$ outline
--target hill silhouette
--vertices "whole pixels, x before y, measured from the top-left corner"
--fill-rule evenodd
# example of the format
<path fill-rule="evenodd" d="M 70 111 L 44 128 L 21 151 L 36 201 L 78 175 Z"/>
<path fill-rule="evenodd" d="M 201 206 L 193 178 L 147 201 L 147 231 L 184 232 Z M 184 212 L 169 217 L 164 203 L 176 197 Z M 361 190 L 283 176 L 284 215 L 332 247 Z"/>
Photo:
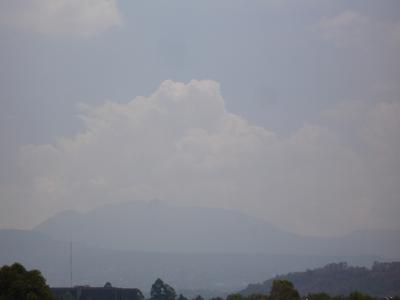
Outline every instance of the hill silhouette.
<path fill-rule="evenodd" d="M 183 253 L 263 253 L 270 254 L 355 256 L 360 255 L 373 255 L 392 260 L 400 259 L 400 231 L 360 231 L 341 237 L 311 237 L 301 236 L 286 232 L 275 227 L 264 220 L 255 218 L 236 211 L 215 208 L 180 206 L 172 205 L 157 201 L 152 202 L 131 202 L 104 206 L 85 213 L 70 211 L 60 213 L 37 226 L 35 230 L 59 240 L 81 242 L 92 246 L 125 251 L 130 250 L 141 251 Z"/>
<path fill-rule="evenodd" d="M 314 294 L 323 292 L 332 295 L 347 295 L 354 291 L 362 292 L 371 295 L 379 297 L 392 296 L 400 294 L 400 262 L 381 263 L 375 262 L 371 268 L 350 266 L 346 263 L 333 263 L 320 268 L 277 276 L 262 283 L 258 284 L 251 284 L 239 293 L 246 295 L 264 293 L 268 293 L 271 288 L 274 279 L 286 279 L 293 283 L 302 295 Z"/>
<path fill-rule="evenodd" d="M 224 253 L 167 253 L 163 252 L 125 251 L 89 246 L 83 243 L 73 242 L 73 283 L 79 285 L 102 286 L 107 280 L 120 287 L 136 287 L 145 292 L 158 276 L 166 280 L 179 290 L 185 290 L 185 295 L 190 295 L 191 291 L 197 290 L 196 294 L 206 295 L 204 290 L 208 290 L 207 295 L 213 296 L 242 289 L 250 282 L 254 282 L 262 278 L 269 278 L 277 274 L 320 266 L 335 261 L 348 260 L 356 264 L 367 265 L 373 262 L 377 257 L 356 257 L 268 254 Z M 0 230 L 0 265 L 11 264 L 17 261 L 29 268 L 33 268 L 41 270 L 51 286 L 70 286 L 69 271 L 69 242 L 56 240 L 41 233 L 33 231 L 11 230 Z"/>

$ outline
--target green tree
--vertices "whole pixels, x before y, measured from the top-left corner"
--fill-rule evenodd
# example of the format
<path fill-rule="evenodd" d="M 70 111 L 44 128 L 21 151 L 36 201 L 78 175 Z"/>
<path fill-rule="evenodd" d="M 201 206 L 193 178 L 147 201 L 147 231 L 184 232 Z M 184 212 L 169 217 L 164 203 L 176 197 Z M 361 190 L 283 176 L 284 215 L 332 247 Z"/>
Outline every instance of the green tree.
<path fill-rule="evenodd" d="M 331 298 L 328 294 L 324 293 L 317 293 L 315 294 L 311 294 L 307 296 L 307 299 L 310 300 L 331 300 Z"/>
<path fill-rule="evenodd" d="M 170 286 L 162 281 L 162 280 L 158 278 L 153 284 L 151 288 L 151 300 L 175 300 L 176 298 L 176 293 L 174 289 Z"/>
<path fill-rule="evenodd" d="M 197 295 L 194 299 L 193 297 L 193 300 L 204 300 L 204 299 L 201 295 Z"/>
<path fill-rule="evenodd" d="M 37 270 L 27 271 L 20 263 L 15 263 L 10 266 L 5 265 L 0 270 L 0 300 L 55 300 L 51 293 L 50 289 L 41 273 Z"/>
<path fill-rule="evenodd" d="M 188 300 L 188 298 L 187 298 L 181 294 L 180 294 L 177 300 Z"/>
<path fill-rule="evenodd" d="M 221 297 L 214 297 L 209 300 L 225 300 Z"/>
<path fill-rule="evenodd" d="M 352 293 L 351 293 L 348 298 L 350 300 L 373 300 L 373 297 L 370 296 L 366 294 L 356 291 Z"/>
<path fill-rule="evenodd" d="M 252 294 L 248 296 L 247 295 L 246 300 L 267 300 L 269 299 L 267 295 L 261 294 Z"/>
<path fill-rule="evenodd" d="M 226 300 L 243 300 L 245 299 L 241 294 L 237 293 L 233 294 L 231 294 L 227 296 Z"/>
<path fill-rule="evenodd" d="M 286 280 L 274 280 L 272 284 L 271 290 L 270 293 L 270 300 L 299 300 L 301 299 L 299 294 L 297 290 L 296 290 L 291 282 Z"/>

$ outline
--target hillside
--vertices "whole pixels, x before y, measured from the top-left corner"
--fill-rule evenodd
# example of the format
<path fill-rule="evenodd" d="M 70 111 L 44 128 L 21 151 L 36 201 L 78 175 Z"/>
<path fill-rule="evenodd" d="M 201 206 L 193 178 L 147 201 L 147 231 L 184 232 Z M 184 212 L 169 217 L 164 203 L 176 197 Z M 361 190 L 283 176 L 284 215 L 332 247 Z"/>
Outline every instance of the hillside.
<path fill-rule="evenodd" d="M 169 205 L 158 201 L 151 202 L 134 202 L 110 205 L 101 207 L 83 214 L 71 211 L 63 212 L 37 226 L 35 230 L 60 240 L 73 240 L 95 246 L 119 250 L 128 250 L 197 253 L 281 253 L 281 244 L 295 243 L 296 236 L 280 230 L 264 221 L 230 210 L 199 207 L 190 207 Z"/>
<path fill-rule="evenodd" d="M 244 295 L 248 295 L 260 293 L 269 293 L 272 283 L 274 279 L 286 279 L 292 282 L 299 291 L 301 295 L 323 292 L 333 295 L 346 295 L 356 290 L 361 292 L 380 297 L 396 295 L 400 295 L 400 262 L 382 263 L 375 262 L 371 268 L 349 266 L 345 263 L 333 263 L 320 268 L 278 276 L 259 284 L 251 284 L 240 293 Z"/>
<path fill-rule="evenodd" d="M 65 286 L 69 284 L 69 242 L 73 240 L 74 274 L 74 282 L 80 284 L 101 285 L 110 280 L 117 286 L 126 287 L 137 287 L 145 292 L 157 276 L 165 279 L 178 289 L 201 290 L 213 290 L 219 292 L 230 292 L 244 288 L 248 283 L 257 281 L 261 278 L 270 278 L 276 275 L 319 267 L 332 262 L 346 261 L 352 264 L 364 266 L 370 265 L 375 261 L 398 256 L 400 252 L 400 236 L 398 232 L 386 231 L 377 232 L 371 231 L 356 232 L 346 236 L 334 238 L 303 237 L 282 231 L 265 221 L 235 211 L 212 208 L 176 206 L 158 202 L 131 202 L 104 206 L 85 213 L 66 211 L 58 214 L 39 225 L 32 231 L 0 230 L 0 265 L 17 261 L 42 270 L 52 285 Z"/>
<path fill-rule="evenodd" d="M 320 238 L 300 236 L 283 231 L 263 220 L 246 215 L 236 211 L 213 208 L 180 206 L 171 205 L 157 201 L 155 202 L 133 202 L 104 206 L 85 213 L 66 211 L 58 214 L 37 226 L 35 230 L 59 240 L 68 241 L 72 240 L 96 247 L 126 251 L 128 250 L 143 251 L 180 253 L 256 253 L 273 254 L 346 256 L 373 255 L 392 260 L 400 259 L 400 231 L 360 231 L 341 237 Z"/>

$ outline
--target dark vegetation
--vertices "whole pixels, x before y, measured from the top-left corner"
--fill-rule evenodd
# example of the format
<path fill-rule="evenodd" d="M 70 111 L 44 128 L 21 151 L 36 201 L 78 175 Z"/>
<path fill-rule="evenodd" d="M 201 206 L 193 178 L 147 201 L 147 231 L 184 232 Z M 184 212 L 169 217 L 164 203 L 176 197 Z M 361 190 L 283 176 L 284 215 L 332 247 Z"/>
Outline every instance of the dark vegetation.
<path fill-rule="evenodd" d="M 20 264 L 16 263 L 11 266 L 3 266 L 0 270 L 0 300 L 119 300 L 144 300 L 143 294 L 137 289 L 131 289 L 115 288 L 108 282 L 102 287 L 97 287 L 79 286 L 71 288 L 58 288 L 50 289 L 41 273 L 36 270 L 28 271 Z M 312 292 L 301 295 L 292 282 L 280 276 L 270 281 L 271 283 L 268 293 L 251 293 L 247 295 L 239 293 L 228 295 L 225 300 L 374 300 L 381 299 L 400 300 L 400 296 L 394 296 L 390 294 L 379 296 L 374 296 L 355 290 L 345 295 L 330 295 L 325 292 Z M 370 285 L 375 286 L 372 273 L 388 273 L 387 281 L 392 285 L 398 283 L 399 277 L 389 277 L 390 276 L 398 276 L 399 263 L 375 263 L 371 270 L 363 268 L 349 267 L 343 263 L 339 264 L 332 264 L 316 270 L 299 273 L 292 273 L 285 276 L 289 277 L 298 276 L 302 274 L 315 275 L 320 275 L 323 281 L 327 274 L 337 274 L 338 270 L 345 270 L 349 269 L 347 273 L 358 274 L 367 272 L 371 280 Z M 176 294 L 174 288 L 158 278 L 152 285 L 149 300 L 188 300 L 185 296 Z M 203 296 L 199 295 L 192 300 L 204 300 Z M 215 297 L 210 300 L 224 300 L 222 297 Z M 247 288 L 247 293 L 250 287 L 256 287 L 256 284 Z M 319 290 L 325 289 L 323 285 Z M 347 276 L 348 280 L 353 277 Z"/>
<path fill-rule="evenodd" d="M 156 277 L 168 278 L 170 284 L 179 292 L 192 298 L 199 294 L 206 298 L 225 296 L 232 291 L 239 291 L 245 287 L 244 283 L 256 282 L 273 277 L 277 274 L 285 274 L 294 270 L 303 270 L 323 266 L 330 262 L 347 261 L 353 265 L 370 265 L 376 260 L 380 260 L 377 256 L 366 257 L 307 255 L 256 254 L 223 252 L 219 253 L 180 253 L 120 251 L 88 246 L 83 244 L 73 242 L 73 277 L 75 282 L 83 282 L 92 286 L 103 286 L 105 282 L 117 278 L 119 286 L 129 287 L 133 286 L 144 291 L 149 289 Z M 69 286 L 69 266 L 70 245 L 69 241 L 58 241 L 38 232 L 15 230 L 0 230 L 0 266 L 18 261 L 28 268 L 40 269 L 50 286 Z M 139 245 L 142 239 L 133 239 Z M 110 238 L 105 234 L 103 239 Z M 198 239 L 195 235 L 191 239 Z M 162 269 L 162 275 L 158 272 Z M 185 242 L 190 244 L 191 240 Z"/>
<path fill-rule="evenodd" d="M 302 272 L 290 273 L 285 275 L 281 275 L 259 284 L 252 284 L 240 293 L 246 295 L 268 292 L 276 279 L 285 279 L 293 283 L 299 291 L 301 295 L 306 295 L 312 293 L 327 293 L 334 296 L 351 294 L 355 290 L 378 297 L 384 297 L 390 295 L 400 295 L 400 262 L 382 263 L 375 262 L 371 268 L 349 266 L 345 263 L 336 263 L 327 265 L 324 267 Z M 318 298 L 318 300 L 323 300 L 323 298 Z"/>
<path fill-rule="evenodd" d="M 273 279 L 269 294 L 252 294 L 247 296 L 237 293 L 228 295 L 225 300 L 367 300 L 385 299 L 381 297 L 374 297 L 367 294 L 356 291 L 352 292 L 346 296 L 331 296 L 326 293 L 319 293 L 309 294 L 305 296 L 301 296 L 297 289 L 295 287 L 292 282 L 284 279 Z M 151 291 L 151 296 L 150 300 L 188 300 L 183 296 L 181 295 L 177 298 L 173 288 L 166 284 L 158 278 L 153 285 Z M 400 300 L 400 297 L 396 296 L 392 297 L 387 297 L 386 299 L 396 300 Z M 192 300 L 204 300 L 202 296 L 199 295 Z M 222 297 L 216 297 L 209 300 L 224 300 Z"/>
<path fill-rule="evenodd" d="M 0 300 L 52 300 L 56 299 L 52 295 L 51 291 L 44 278 L 38 270 L 27 271 L 21 264 L 15 263 L 10 266 L 3 266 L 0 270 Z"/>

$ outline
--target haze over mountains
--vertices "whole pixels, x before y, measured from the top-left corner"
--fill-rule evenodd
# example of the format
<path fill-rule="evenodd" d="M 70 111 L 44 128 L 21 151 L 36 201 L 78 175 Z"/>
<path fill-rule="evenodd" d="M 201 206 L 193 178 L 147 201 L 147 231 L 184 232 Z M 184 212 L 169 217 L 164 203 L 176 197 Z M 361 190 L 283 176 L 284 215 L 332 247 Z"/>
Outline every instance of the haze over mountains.
<path fill-rule="evenodd" d="M 185 295 L 190 296 L 200 293 L 206 297 L 205 289 L 209 293 L 214 291 L 214 295 L 220 295 L 245 288 L 248 283 L 255 282 L 283 273 L 321 266 L 333 261 L 347 260 L 354 264 L 368 265 L 378 258 L 374 257 L 358 257 L 262 254 L 218 253 L 170 253 L 131 251 L 120 251 L 88 246 L 80 243 L 73 243 L 73 284 L 80 285 L 103 286 L 105 282 L 110 281 L 114 286 L 139 288 L 146 293 L 156 278 L 160 277 L 179 290 L 185 290 Z M 16 261 L 20 262 L 29 268 L 37 268 L 41 270 L 51 286 L 70 286 L 69 242 L 57 241 L 42 234 L 31 231 L 9 230 L 0 230 L 0 264 L 10 264 Z"/>
<path fill-rule="evenodd" d="M 264 220 L 254 218 L 236 211 L 213 208 L 177 206 L 164 203 L 160 201 L 150 202 L 132 202 L 103 206 L 84 214 L 68 211 L 60 213 L 37 226 L 35 230 L 60 240 L 81 242 L 93 246 L 124 251 L 131 250 L 158 252 L 199 253 L 249 253 L 323 255 L 374 255 L 389 259 L 398 259 L 400 251 L 400 232 L 394 231 L 359 231 L 342 237 L 328 238 L 298 236 L 278 229 Z"/>
<path fill-rule="evenodd" d="M 211 0 L 126 1 L 120 0 L 0 0 L 0 96 L 0 266 L 19 262 L 29 269 L 38 268 L 51 286 L 89 285 L 103 287 L 106 281 L 117 287 L 136 287 L 147 293 L 156 279 L 160 278 L 191 299 L 200 294 L 206 299 L 242 290 L 250 283 L 261 282 L 280 274 L 292 274 L 334 263 L 347 262 L 350 266 L 371 267 L 375 261 L 384 263 L 400 261 L 400 0 L 283 1 Z"/>
<path fill-rule="evenodd" d="M 180 207 L 155 201 L 151 202 L 134 202 L 100 207 L 87 213 L 79 213 L 68 211 L 58 214 L 38 226 L 33 231 L 9 230 L 0 230 L 0 264 L 7 264 L 18 261 L 29 267 L 41 269 L 52 286 L 69 286 L 69 242 L 73 240 L 73 262 L 74 284 L 102 285 L 107 281 L 112 281 L 116 286 L 135 287 L 147 291 L 155 278 L 160 277 L 169 282 L 178 289 L 215 291 L 216 295 L 241 289 L 251 282 L 256 282 L 279 274 L 317 267 L 333 262 L 347 261 L 351 264 L 369 266 L 376 260 L 393 259 L 398 250 L 399 236 L 397 232 L 359 232 L 340 238 L 321 238 L 296 236 L 278 229 L 264 221 L 230 210 L 195 207 Z"/>

